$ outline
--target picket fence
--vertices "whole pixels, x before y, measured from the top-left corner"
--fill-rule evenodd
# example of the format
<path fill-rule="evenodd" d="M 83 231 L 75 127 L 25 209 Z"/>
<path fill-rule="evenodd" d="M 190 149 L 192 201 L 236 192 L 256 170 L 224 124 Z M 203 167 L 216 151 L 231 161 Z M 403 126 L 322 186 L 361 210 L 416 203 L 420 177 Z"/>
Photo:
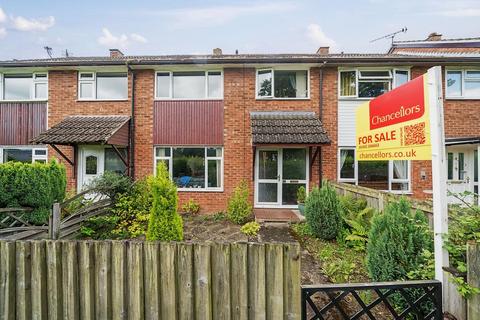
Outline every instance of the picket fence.
<path fill-rule="evenodd" d="M 205 319 L 300 319 L 300 246 L 295 243 L 288 244 L 272 243 L 168 243 L 133 241 L 69 241 L 44 240 L 40 241 L 0 241 L 0 319 Z"/>

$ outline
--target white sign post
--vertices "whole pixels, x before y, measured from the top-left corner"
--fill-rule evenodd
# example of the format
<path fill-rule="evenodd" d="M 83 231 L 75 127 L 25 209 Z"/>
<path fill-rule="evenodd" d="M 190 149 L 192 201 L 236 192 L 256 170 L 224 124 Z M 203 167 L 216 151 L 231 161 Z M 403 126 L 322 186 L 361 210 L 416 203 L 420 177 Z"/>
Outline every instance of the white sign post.
<path fill-rule="evenodd" d="M 430 112 L 431 142 L 432 148 L 432 175 L 433 197 L 434 242 L 435 270 L 435 278 L 443 283 L 443 267 L 448 266 L 449 262 L 448 252 L 443 248 L 444 238 L 448 230 L 447 180 L 446 178 L 447 170 L 445 156 L 444 120 L 443 105 L 442 82 L 441 67 L 439 66 L 428 69 L 428 85 Z"/>

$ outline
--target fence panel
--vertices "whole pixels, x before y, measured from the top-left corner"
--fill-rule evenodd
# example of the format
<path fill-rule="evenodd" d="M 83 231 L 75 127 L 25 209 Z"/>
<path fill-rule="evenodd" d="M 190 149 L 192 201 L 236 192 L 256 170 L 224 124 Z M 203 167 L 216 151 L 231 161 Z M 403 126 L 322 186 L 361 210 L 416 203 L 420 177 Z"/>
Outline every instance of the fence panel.
<path fill-rule="evenodd" d="M 312 285 L 302 286 L 302 320 L 313 319 L 361 319 L 365 318 L 372 319 L 411 319 L 439 320 L 443 319 L 442 308 L 442 284 L 438 281 L 403 281 L 399 282 L 367 283 Z"/>
<path fill-rule="evenodd" d="M 23 241 L 0 241 L 0 319 L 175 319 L 300 319 L 300 249 L 298 244 L 216 243 L 164 243 L 133 241 L 67 241 L 63 240 Z"/>

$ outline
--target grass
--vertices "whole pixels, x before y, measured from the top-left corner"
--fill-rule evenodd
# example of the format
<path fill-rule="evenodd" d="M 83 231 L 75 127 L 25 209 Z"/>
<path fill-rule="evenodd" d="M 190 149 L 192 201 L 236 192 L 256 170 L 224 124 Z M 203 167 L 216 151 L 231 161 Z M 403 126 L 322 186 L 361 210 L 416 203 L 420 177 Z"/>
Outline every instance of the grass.
<path fill-rule="evenodd" d="M 365 253 L 355 250 L 344 245 L 340 245 L 335 241 L 327 241 L 314 237 L 306 223 L 300 223 L 292 226 L 292 230 L 297 237 L 303 249 L 305 249 L 321 263 L 323 273 L 334 283 L 357 282 L 366 282 L 370 280 L 365 266 Z"/>

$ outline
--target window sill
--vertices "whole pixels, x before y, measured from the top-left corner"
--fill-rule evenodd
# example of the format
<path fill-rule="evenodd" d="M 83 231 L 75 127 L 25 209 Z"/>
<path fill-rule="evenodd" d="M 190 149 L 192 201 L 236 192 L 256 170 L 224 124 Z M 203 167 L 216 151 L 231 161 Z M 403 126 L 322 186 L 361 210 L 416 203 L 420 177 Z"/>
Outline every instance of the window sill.
<path fill-rule="evenodd" d="M 256 97 L 256 100 L 259 101 L 283 101 L 281 100 L 290 101 L 307 101 L 312 99 L 310 97 L 304 98 L 273 98 L 267 97 L 269 98 Z"/>
<path fill-rule="evenodd" d="M 392 191 L 385 190 L 383 191 L 388 192 L 393 194 L 408 195 L 413 195 L 413 192 L 411 191 L 396 191 L 392 190 Z"/>
<path fill-rule="evenodd" d="M 23 103 L 44 102 L 48 102 L 48 99 L 29 99 L 27 100 L 0 100 L 0 103 Z"/>
<path fill-rule="evenodd" d="M 480 96 L 478 97 L 445 97 L 445 100 L 451 101 L 458 100 L 480 100 Z"/>
<path fill-rule="evenodd" d="M 221 101 L 225 98 L 221 97 L 223 98 L 185 98 L 155 98 L 154 101 L 211 101 L 209 100 L 217 101 Z"/>
<path fill-rule="evenodd" d="M 208 193 L 219 193 L 224 192 L 223 188 L 221 189 L 214 189 L 196 188 L 177 188 L 177 191 L 182 192 L 189 192 Z"/>
<path fill-rule="evenodd" d="M 337 99 L 345 101 L 369 101 L 376 98 L 377 97 L 370 97 L 372 98 L 364 97 L 340 97 Z"/>
<path fill-rule="evenodd" d="M 76 102 L 123 102 L 130 101 L 130 99 L 126 98 L 128 99 L 77 99 Z"/>

